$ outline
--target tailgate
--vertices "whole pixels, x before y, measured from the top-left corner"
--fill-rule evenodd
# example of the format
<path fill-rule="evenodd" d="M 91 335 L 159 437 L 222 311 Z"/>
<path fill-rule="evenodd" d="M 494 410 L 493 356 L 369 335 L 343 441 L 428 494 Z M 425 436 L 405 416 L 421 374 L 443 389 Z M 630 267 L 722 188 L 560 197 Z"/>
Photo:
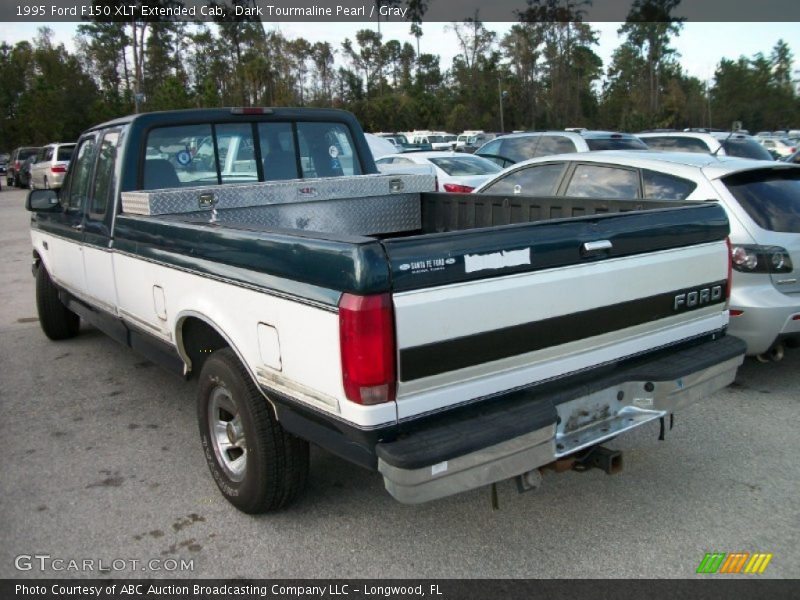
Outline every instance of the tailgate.
<path fill-rule="evenodd" d="M 552 379 L 719 330 L 727 324 L 725 291 L 728 266 L 726 238 L 729 228 L 723 209 L 714 203 L 695 206 L 632 212 L 427 235 L 383 241 L 392 269 L 398 355 L 398 417 L 403 420 Z"/>

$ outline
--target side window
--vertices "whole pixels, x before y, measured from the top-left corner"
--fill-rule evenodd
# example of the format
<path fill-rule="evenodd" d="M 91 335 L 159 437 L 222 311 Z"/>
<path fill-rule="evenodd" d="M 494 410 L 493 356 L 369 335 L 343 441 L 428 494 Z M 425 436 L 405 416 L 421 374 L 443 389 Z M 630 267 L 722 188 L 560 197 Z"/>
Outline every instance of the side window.
<path fill-rule="evenodd" d="M 72 210 L 80 209 L 84 206 L 88 195 L 95 155 L 96 141 L 94 137 L 90 137 L 85 139 L 78 148 L 75 160 L 71 166 L 70 171 L 70 178 L 69 189 L 66 200 L 67 208 Z"/>
<path fill-rule="evenodd" d="M 694 190 L 697 186 L 694 182 L 681 178 L 666 174 L 648 170 L 643 170 L 643 177 L 645 198 L 661 200 L 685 200 Z"/>
<path fill-rule="evenodd" d="M 238 123 L 236 124 L 220 124 L 216 126 L 217 146 L 219 155 L 220 171 L 222 183 L 242 183 L 258 181 L 258 171 L 256 165 L 255 150 L 252 131 L 252 125 L 248 123 Z"/>
<path fill-rule="evenodd" d="M 518 162 L 535 157 L 535 152 L 541 136 L 525 136 L 516 138 L 500 139 L 501 143 L 499 155 L 513 160 Z"/>
<path fill-rule="evenodd" d="M 498 155 L 500 146 L 500 140 L 495 140 L 490 143 L 486 144 L 481 150 L 481 154 L 485 154 Z"/>
<path fill-rule="evenodd" d="M 147 190 L 196 185 L 217 184 L 217 168 L 211 124 L 194 125 L 156 128 L 150 131 L 147 138 L 146 155 L 144 164 L 142 189 Z"/>
<path fill-rule="evenodd" d="M 638 173 L 634 170 L 625 169 L 606 166 L 581 164 L 576 167 L 566 192 L 566 196 L 611 199 L 633 199 L 639 197 L 639 180 Z"/>
<path fill-rule="evenodd" d="M 692 138 L 668 137 L 656 137 L 652 138 L 644 138 L 643 140 L 650 149 L 669 151 L 702 153 L 708 153 L 709 149 L 705 142 L 701 140 Z"/>
<path fill-rule="evenodd" d="M 554 195 L 564 169 L 564 163 L 554 163 L 525 168 L 515 171 L 482 191 L 482 193 L 499 195 L 514 194 L 529 196 L 550 196 Z"/>
<path fill-rule="evenodd" d="M 540 141 L 536 149 L 535 156 L 546 156 L 565 153 L 573 153 L 577 151 L 574 143 L 568 138 L 563 136 L 544 135 L 540 137 Z"/>
<path fill-rule="evenodd" d="M 261 123 L 257 126 L 265 181 L 286 180 L 299 178 L 295 145 L 291 124 L 275 122 L 277 123 Z"/>
<path fill-rule="evenodd" d="M 53 155 L 53 147 L 49 147 L 45 148 L 43 153 L 43 157 L 41 156 L 41 152 L 39 157 L 37 157 L 37 162 L 42 161 L 49 161 L 52 159 Z"/>
<path fill-rule="evenodd" d="M 104 134 L 100 143 L 92 196 L 88 213 L 98 217 L 105 215 L 109 201 L 114 191 L 117 149 L 120 131 L 111 131 Z"/>
<path fill-rule="evenodd" d="M 335 123 L 299 122 L 297 126 L 298 141 L 300 148 L 302 174 L 303 178 L 345 176 L 362 174 L 361 168 L 349 130 L 344 124 Z"/>

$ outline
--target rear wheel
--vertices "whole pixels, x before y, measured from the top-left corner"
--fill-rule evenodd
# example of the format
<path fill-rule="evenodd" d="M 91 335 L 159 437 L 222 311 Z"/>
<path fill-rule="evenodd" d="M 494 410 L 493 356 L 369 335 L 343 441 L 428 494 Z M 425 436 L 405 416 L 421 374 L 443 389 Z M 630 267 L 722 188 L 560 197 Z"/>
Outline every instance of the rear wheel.
<path fill-rule="evenodd" d="M 80 320 L 78 316 L 67 308 L 60 300 L 58 290 L 52 281 L 44 265 L 40 265 L 36 275 L 36 300 L 40 326 L 47 337 L 53 340 L 61 340 L 71 338 L 78 334 L 80 326 Z"/>
<path fill-rule="evenodd" d="M 274 511 L 287 506 L 297 498 L 305 487 L 308 472 L 309 444 L 285 431 L 275 418 L 270 407 L 232 350 L 226 348 L 214 352 L 206 361 L 201 371 L 198 391 L 197 408 L 201 439 L 206 460 L 215 482 L 228 501 L 241 511 L 252 514 Z"/>

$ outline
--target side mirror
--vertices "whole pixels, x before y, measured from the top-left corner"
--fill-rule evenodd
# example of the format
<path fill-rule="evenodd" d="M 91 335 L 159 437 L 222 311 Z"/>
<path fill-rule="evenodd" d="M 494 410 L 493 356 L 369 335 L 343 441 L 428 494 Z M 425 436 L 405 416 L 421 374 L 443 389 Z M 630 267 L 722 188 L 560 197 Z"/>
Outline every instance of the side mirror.
<path fill-rule="evenodd" d="M 31 190 L 28 194 L 25 207 L 28 211 L 35 212 L 60 212 L 62 208 L 60 204 L 57 192 L 52 189 L 38 189 L 36 190 Z"/>

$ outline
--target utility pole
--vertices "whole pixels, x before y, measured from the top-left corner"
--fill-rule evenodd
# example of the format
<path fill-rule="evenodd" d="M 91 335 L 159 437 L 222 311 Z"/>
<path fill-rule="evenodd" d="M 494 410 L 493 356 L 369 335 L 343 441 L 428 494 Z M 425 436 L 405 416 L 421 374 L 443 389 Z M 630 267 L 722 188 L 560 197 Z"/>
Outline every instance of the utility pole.
<path fill-rule="evenodd" d="M 502 90 L 502 83 L 500 78 L 498 78 L 498 93 L 499 97 L 500 119 L 500 129 L 501 133 L 504 133 L 504 110 L 503 101 L 507 96 L 509 92 Z"/>

